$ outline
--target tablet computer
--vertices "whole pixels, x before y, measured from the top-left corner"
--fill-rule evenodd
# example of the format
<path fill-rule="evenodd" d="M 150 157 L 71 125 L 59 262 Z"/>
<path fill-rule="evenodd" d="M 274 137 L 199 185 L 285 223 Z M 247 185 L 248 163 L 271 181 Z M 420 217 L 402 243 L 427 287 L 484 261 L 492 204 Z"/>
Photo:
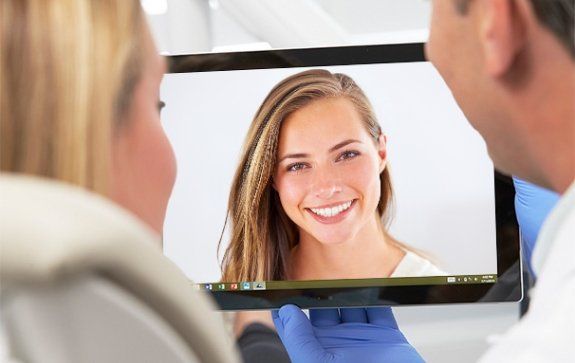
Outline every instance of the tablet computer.
<path fill-rule="evenodd" d="M 290 302 L 303 308 L 517 301 L 522 297 L 518 227 L 513 209 L 514 188 L 509 178 L 495 171 L 480 135 L 470 126 L 441 77 L 424 57 L 423 44 L 404 44 L 318 48 L 169 56 L 169 68 L 161 87 L 161 98 L 167 105 L 161 116 L 178 161 L 178 175 L 164 224 L 164 253 L 186 273 L 196 287 L 210 292 L 223 310 L 271 309 Z M 376 222 L 382 237 L 372 234 Z"/>

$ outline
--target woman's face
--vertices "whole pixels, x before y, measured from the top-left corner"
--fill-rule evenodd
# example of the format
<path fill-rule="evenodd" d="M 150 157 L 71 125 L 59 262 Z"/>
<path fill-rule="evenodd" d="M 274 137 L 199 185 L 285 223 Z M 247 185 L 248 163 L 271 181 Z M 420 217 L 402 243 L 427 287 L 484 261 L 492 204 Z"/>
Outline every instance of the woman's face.
<path fill-rule="evenodd" d="M 278 163 L 274 177 L 274 187 L 278 192 L 283 209 L 292 221 L 298 226 L 301 238 L 312 237 L 324 244 L 336 244 L 351 240 L 368 224 L 376 222 L 376 211 L 380 196 L 380 174 L 385 168 L 386 158 L 385 139 L 382 135 L 376 143 L 367 131 L 360 116 L 352 102 L 344 98 L 331 98 L 315 101 L 293 113 L 284 120 L 280 133 L 278 151 Z"/>
<path fill-rule="evenodd" d="M 173 151 L 160 122 L 159 95 L 159 87 L 166 67 L 164 59 L 158 55 L 152 40 L 151 35 L 147 32 L 145 52 L 146 56 L 141 77 L 135 88 L 133 97 L 125 120 L 117 131 L 114 139 L 111 178 L 111 196 L 114 201 L 131 211 L 157 232 L 161 235 L 168 201 L 176 177 L 176 166 Z"/>

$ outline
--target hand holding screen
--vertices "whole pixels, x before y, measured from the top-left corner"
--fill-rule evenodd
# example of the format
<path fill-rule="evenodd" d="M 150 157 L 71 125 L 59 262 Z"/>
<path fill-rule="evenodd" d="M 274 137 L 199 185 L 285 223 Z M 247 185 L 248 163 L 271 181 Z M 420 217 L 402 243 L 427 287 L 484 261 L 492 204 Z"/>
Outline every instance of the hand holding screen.
<path fill-rule="evenodd" d="M 390 308 L 310 309 L 310 319 L 295 305 L 285 305 L 279 310 L 273 311 L 273 317 L 276 328 L 293 362 L 328 362 L 335 363 L 358 362 L 423 362 L 422 358 L 408 342 L 399 329 Z"/>

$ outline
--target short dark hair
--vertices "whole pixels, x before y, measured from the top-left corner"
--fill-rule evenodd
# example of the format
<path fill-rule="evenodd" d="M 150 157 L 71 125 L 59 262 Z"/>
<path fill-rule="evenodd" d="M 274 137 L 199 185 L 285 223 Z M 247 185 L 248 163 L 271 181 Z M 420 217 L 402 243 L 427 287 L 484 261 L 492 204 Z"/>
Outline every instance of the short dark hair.
<path fill-rule="evenodd" d="M 575 57 L 575 0 L 531 0 L 534 9 L 540 22 L 554 33 L 557 38 L 565 45 L 574 59 Z"/>
<path fill-rule="evenodd" d="M 575 58 L 575 0 L 530 0 L 539 22 L 549 29 L 567 49 L 574 60 Z M 462 14 L 466 13 L 471 0 L 455 0 L 456 9 Z"/>

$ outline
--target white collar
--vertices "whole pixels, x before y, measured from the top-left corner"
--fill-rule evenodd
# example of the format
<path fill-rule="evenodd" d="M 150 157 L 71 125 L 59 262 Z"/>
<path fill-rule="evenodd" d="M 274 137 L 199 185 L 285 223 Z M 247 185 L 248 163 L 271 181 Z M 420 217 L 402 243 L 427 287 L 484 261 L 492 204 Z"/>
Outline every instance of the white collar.
<path fill-rule="evenodd" d="M 531 261 L 532 266 L 536 276 L 539 276 L 548 255 L 556 238 L 556 235 L 560 228 L 562 223 L 575 206 L 575 181 L 574 181 L 560 199 L 547 218 L 543 225 L 534 249 Z"/>

